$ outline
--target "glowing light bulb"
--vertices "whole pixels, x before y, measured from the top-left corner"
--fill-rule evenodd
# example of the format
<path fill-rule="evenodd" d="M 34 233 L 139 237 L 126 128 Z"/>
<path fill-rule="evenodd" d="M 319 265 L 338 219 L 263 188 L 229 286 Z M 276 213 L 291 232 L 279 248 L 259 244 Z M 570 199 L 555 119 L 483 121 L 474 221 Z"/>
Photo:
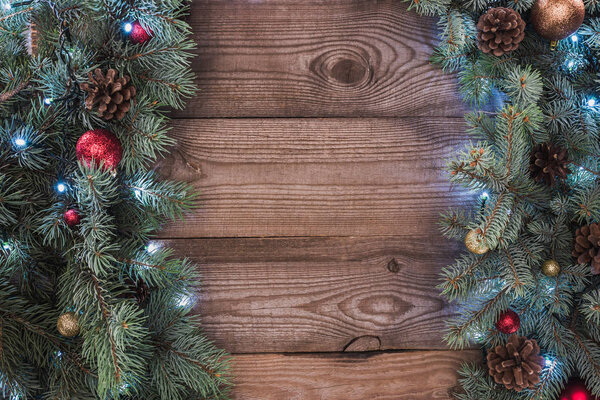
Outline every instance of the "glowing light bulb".
<path fill-rule="evenodd" d="M 194 302 L 192 296 L 185 294 L 181 296 L 178 301 L 177 304 L 178 307 L 187 308 L 192 306 Z"/>
<path fill-rule="evenodd" d="M 546 356 L 545 358 L 544 356 L 545 362 L 545 366 L 547 367 L 551 367 L 555 364 L 555 360 L 552 358 L 548 356 Z"/>
<path fill-rule="evenodd" d="M 571 37 L 571 41 L 574 43 L 577 43 L 578 41 L 578 36 L 575 34 L 574 33 Z"/>
<path fill-rule="evenodd" d="M 155 252 L 159 249 L 160 246 L 156 243 L 152 242 L 150 242 L 147 246 L 146 250 L 147 248 L 148 253 L 152 253 L 151 254 Z"/>
<path fill-rule="evenodd" d="M 594 107 L 596 104 L 596 100 L 594 98 L 590 98 L 589 100 L 588 98 L 587 105 L 590 107 Z"/>
<path fill-rule="evenodd" d="M 123 25 L 123 29 L 126 33 L 130 33 L 132 31 L 133 27 L 131 23 L 126 23 Z"/>
<path fill-rule="evenodd" d="M 5 3 L 3 6 L 4 9 L 7 10 L 7 11 L 12 9 L 12 7 L 10 3 Z"/>
<path fill-rule="evenodd" d="M 485 200 L 486 199 L 490 198 L 489 197 L 489 196 L 488 192 L 483 192 L 480 197 Z"/>
<path fill-rule="evenodd" d="M 141 192 L 139 189 L 135 189 L 134 191 L 136 198 L 139 198 L 137 199 L 141 198 L 142 193 Z"/>
<path fill-rule="evenodd" d="M 51 98 L 44 98 L 44 101 L 43 99 L 44 104 L 49 105 L 53 102 L 53 99 Z"/>
<path fill-rule="evenodd" d="M 66 191 L 67 187 L 64 183 L 60 182 L 56 185 L 56 190 L 60 193 L 64 193 Z"/>
<path fill-rule="evenodd" d="M 574 65 L 575 64 L 574 61 L 570 60 L 572 61 L 569 61 L 568 66 L 568 68 L 572 68 Z"/>
<path fill-rule="evenodd" d="M 16 138 L 14 141 L 15 145 L 18 147 L 22 147 L 26 146 L 27 142 L 22 138 Z"/>
<path fill-rule="evenodd" d="M 11 250 L 11 247 L 9 243 L 7 242 L 3 242 L 2 244 L 2 248 L 5 250 Z"/>

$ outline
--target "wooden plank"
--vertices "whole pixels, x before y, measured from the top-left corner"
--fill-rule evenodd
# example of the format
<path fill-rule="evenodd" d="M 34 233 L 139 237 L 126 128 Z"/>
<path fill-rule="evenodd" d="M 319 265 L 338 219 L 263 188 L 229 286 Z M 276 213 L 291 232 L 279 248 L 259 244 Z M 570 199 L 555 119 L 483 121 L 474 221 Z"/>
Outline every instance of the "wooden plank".
<path fill-rule="evenodd" d="M 189 101 L 186 110 L 175 114 L 179 117 L 302 117 L 461 116 L 466 108 L 457 96 L 456 77 L 444 74 L 428 62 L 437 39 L 436 19 L 422 17 L 406 10 L 406 4 L 398 0 L 336 0 L 332 1 L 280 0 L 249 1 L 245 0 L 206 0 L 193 2 L 189 21 L 193 28 L 198 57 L 192 63 L 197 76 L 198 95 Z"/>
<path fill-rule="evenodd" d="M 159 168 L 165 177 L 192 182 L 200 192 L 201 206 L 182 223 L 171 224 L 160 234 L 164 237 L 211 237 L 387 235 L 412 236 L 437 232 L 438 213 L 452 206 L 468 206 L 475 195 L 462 190 L 451 190 L 447 174 L 443 169 L 445 161 L 465 139 L 463 119 L 429 118 L 405 118 L 401 119 L 246 119 L 175 120 L 172 135 L 179 143 L 172 155 Z"/>
<path fill-rule="evenodd" d="M 184 239 L 165 241 L 167 245 L 198 263 L 203 276 L 203 287 L 196 311 L 202 316 L 204 330 L 218 345 L 233 353 L 365 351 L 395 349 L 443 349 L 444 321 L 455 311 L 440 298 L 435 286 L 439 281 L 438 271 L 453 258 L 461 245 L 441 240 L 437 234 L 412 238 L 402 237 L 318 238 L 270 238 Z"/>
<path fill-rule="evenodd" d="M 480 351 L 453 352 L 449 351 L 432 351 L 424 352 L 343 354 L 275 355 L 244 355 L 236 356 L 234 362 L 235 386 L 232 399 L 245 400 L 417 400 L 451 399 L 450 392 L 457 386 L 457 375 L 456 371 L 464 361 L 479 362 L 482 356 Z"/>

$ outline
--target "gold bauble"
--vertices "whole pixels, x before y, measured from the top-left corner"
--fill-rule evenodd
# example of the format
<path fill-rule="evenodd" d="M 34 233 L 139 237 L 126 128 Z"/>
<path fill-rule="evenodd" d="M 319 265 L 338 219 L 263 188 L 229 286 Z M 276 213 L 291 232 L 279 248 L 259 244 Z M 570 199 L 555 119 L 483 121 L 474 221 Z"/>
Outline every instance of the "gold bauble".
<path fill-rule="evenodd" d="M 68 312 L 61 315 L 58 319 L 57 324 L 57 328 L 59 332 L 62 336 L 69 337 L 73 337 L 79 334 L 80 330 L 78 322 L 78 316 L 73 312 Z"/>
<path fill-rule="evenodd" d="M 561 270 L 560 266 L 558 262 L 552 259 L 551 259 L 544 262 L 541 268 L 543 273 L 547 276 L 552 277 L 558 276 Z"/>
<path fill-rule="evenodd" d="M 476 230 L 472 230 L 467 233 L 465 240 L 465 245 L 467 249 L 471 252 L 475 254 L 481 255 L 486 253 L 490 249 L 478 239 L 478 234 Z"/>
<path fill-rule="evenodd" d="M 531 10 L 531 15 L 530 19 L 536 32 L 542 37 L 551 41 L 557 41 L 567 37 L 576 31 L 580 27 L 584 20 L 585 14 L 585 8 L 583 0 L 537 0 Z"/>

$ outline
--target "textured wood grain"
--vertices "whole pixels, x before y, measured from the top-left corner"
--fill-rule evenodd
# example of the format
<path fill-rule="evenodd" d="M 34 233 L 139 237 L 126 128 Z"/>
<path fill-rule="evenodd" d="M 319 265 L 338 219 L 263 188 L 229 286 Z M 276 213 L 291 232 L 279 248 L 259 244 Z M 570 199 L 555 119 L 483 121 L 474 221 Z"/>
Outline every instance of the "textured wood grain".
<path fill-rule="evenodd" d="M 197 0 L 192 3 L 192 11 L 189 21 L 193 28 L 198 55 L 193 64 L 200 90 L 199 95 L 190 100 L 185 111 L 175 114 L 180 117 L 265 117 L 448 116 L 462 116 L 465 107 L 457 97 L 456 78 L 443 73 L 428 62 L 437 39 L 434 19 L 422 17 L 406 10 L 406 4 L 398 0 L 373 1 L 369 0 L 276 0 L 253 1 L 241 0 Z"/>
<path fill-rule="evenodd" d="M 191 181 L 200 192 L 201 206 L 182 223 L 173 224 L 160 234 L 166 237 L 313 236 L 389 235 L 410 236 L 437 233 L 438 213 L 452 206 L 464 206 L 472 200 L 473 195 L 457 188 L 452 190 L 443 167 L 446 159 L 455 151 L 464 138 L 463 120 L 459 119 L 406 118 L 402 119 L 246 119 L 188 120 L 175 122 L 172 134 L 179 142 L 178 148 L 159 169 L 166 177 Z"/>
<path fill-rule="evenodd" d="M 434 234 L 412 238 L 389 237 L 349 238 L 259 238 L 172 240 L 165 243 L 198 263 L 203 275 L 202 294 L 196 311 L 202 316 L 204 328 L 210 338 L 231 353 L 364 351 L 394 349 L 443 349 L 444 319 L 454 312 L 439 296 L 436 287 L 439 269 L 453 258 L 458 249 Z"/>
<path fill-rule="evenodd" d="M 477 351 L 453 352 L 430 351 L 382 354 L 302 355 L 250 355 L 236 356 L 234 363 L 234 371 L 237 385 L 232 397 L 237 400 L 416 400 L 451 399 L 449 393 L 457 384 L 457 369 L 464 361 L 479 362 L 482 354 Z"/>

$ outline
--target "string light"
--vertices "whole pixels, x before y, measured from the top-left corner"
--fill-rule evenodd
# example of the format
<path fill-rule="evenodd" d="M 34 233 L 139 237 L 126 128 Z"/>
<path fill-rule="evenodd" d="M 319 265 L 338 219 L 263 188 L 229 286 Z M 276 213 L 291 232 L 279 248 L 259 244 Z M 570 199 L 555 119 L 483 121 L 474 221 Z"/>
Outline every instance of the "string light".
<path fill-rule="evenodd" d="M 139 189 L 135 189 L 134 191 L 136 198 L 140 199 L 142 194 L 140 190 Z"/>
<path fill-rule="evenodd" d="M 56 190 L 60 193 L 64 193 L 67 189 L 67 187 L 65 183 L 59 182 L 56 186 Z"/>
<path fill-rule="evenodd" d="M 14 138 L 14 143 L 16 146 L 21 148 L 22 147 L 26 146 L 27 142 L 22 138 L 16 138 L 15 140 Z"/>
<path fill-rule="evenodd" d="M 194 302 L 192 296 L 185 294 L 184 294 L 178 299 L 177 306 L 183 308 L 188 308 L 192 306 Z"/>
<path fill-rule="evenodd" d="M 9 243 L 7 242 L 3 242 L 2 244 L 2 248 L 5 250 L 11 250 L 11 247 Z"/>
<path fill-rule="evenodd" d="M 489 194 L 488 192 L 484 192 L 480 195 L 481 199 L 486 200 L 489 198 Z"/>
<path fill-rule="evenodd" d="M 596 100 L 595 98 L 591 98 L 587 100 L 587 105 L 590 107 L 594 107 L 596 104 Z"/>
<path fill-rule="evenodd" d="M 123 25 L 123 29 L 126 33 L 130 33 L 132 31 L 133 27 L 131 23 L 126 23 Z"/>
<path fill-rule="evenodd" d="M 147 246 L 146 248 L 147 252 L 152 254 L 158 250 L 160 246 L 156 243 L 154 242 L 150 242 Z"/>
<path fill-rule="evenodd" d="M 43 99 L 44 104 L 49 105 L 47 106 L 51 105 L 52 101 L 53 103 L 53 98 L 44 98 L 44 101 Z"/>
<path fill-rule="evenodd" d="M 573 43 L 577 43 L 579 39 L 577 35 L 578 34 L 574 34 L 571 36 L 571 40 Z"/>
<path fill-rule="evenodd" d="M 544 357 L 545 361 L 545 366 L 548 367 L 553 367 L 556 361 L 556 360 L 551 357 L 547 356 Z"/>
<path fill-rule="evenodd" d="M 3 6 L 4 9 L 8 11 L 12 9 L 12 7 L 10 3 L 5 3 Z"/>

